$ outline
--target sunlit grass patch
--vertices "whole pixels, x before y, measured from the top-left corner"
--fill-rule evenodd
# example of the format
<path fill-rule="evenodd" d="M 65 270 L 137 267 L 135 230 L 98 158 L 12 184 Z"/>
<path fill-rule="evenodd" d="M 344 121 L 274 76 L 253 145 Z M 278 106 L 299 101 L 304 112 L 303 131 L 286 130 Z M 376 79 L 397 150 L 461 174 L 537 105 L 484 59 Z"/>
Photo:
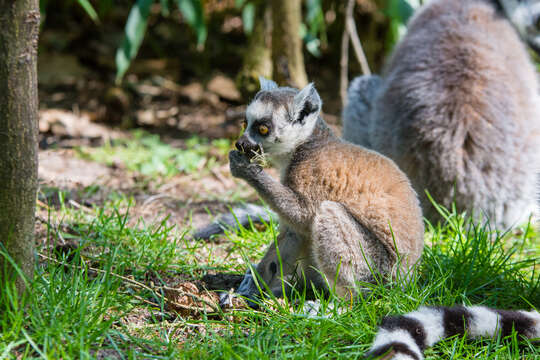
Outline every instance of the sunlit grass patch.
<path fill-rule="evenodd" d="M 176 148 L 161 141 L 159 135 L 154 135 L 140 130 L 132 131 L 133 137 L 129 139 L 120 139 L 97 148 L 78 148 L 78 154 L 83 157 L 109 165 L 116 165 L 125 166 L 128 170 L 135 171 L 147 176 L 171 176 L 182 173 L 192 173 L 206 169 L 210 169 L 220 161 L 224 161 L 232 143 L 226 139 L 209 140 L 196 137 L 192 137 L 186 140 L 183 148 Z"/>
<path fill-rule="evenodd" d="M 406 282 L 400 281 L 360 285 L 367 289 L 351 301 L 333 296 L 316 295 L 328 310 L 314 317 L 307 317 L 303 311 L 305 293 L 296 291 L 289 300 L 267 298 L 259 310 L 245 309 L 233 312 L 212 311 L 195 313 L 173 310 L 165 290 L 185 281 L 195 282 L 210 273 L 244 273 L 248 263 L 258 262 L 270 242 L 275 241 L 278 231 L 276 224 L 270 223 L 263 227 L 250 226 L 229 231 L 218 241 L 200 241 L 192 239 L 186 229 L 171 225 L 165 216 L 161 220 L 150 223 L 131 217 L 130 210 L 136 206 L 135 199 L 119 194 L 92 208 L 79 209 L 65 204 L 61 193 L 59 206 L 49 209 L 47 232 L 49 238 L 39 249 L 39 263 L 30 293 L 24 300 L 18 299 L 4 285 L 0 298 L 2 332 L 0 336 L 0 355 L 9 358 L 88 359 L 101 357 L 139 359 L 263 359 L 270 358 L 303 359 L 327 358 L 344 359 L 359 358 L 367 351 L 382 317 L 389 314 L 403 314 L 424 305 L 480 304 L 514 309 L 540 307 L 539 277 L 535 269 L 539 253 L 539 240 L 536 230 L 524 228 L 500 234 L 455 214 L 449 214 L 445 225 L 427 226 L 425 251 L 417 272 Z M 529 359 L 540 358 L 540 350 L 535 344 L 513 337 L 505 339 L 468 340 L 460 337 L 450 338 L 427 351 L 427 359 Z M 63 242 L 70 243 L 71 247 L 62 247 Z"/>

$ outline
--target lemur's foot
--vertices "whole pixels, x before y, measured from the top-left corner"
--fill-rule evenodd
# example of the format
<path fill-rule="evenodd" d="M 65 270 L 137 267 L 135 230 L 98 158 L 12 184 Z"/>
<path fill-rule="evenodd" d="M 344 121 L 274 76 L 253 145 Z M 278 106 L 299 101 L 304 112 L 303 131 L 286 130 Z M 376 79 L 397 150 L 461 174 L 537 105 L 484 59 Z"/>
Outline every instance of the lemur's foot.
<path fill-rule="evenodd" d="M 219 303 L 221 308 L 236 308 L 236 303 L 242 298 L 246 300 L 248 306 L 253 309 L 257 309 L 259 305 L 253 300 L 257 299 L 259 294 L 259 290 L 254 280 L 250 269 L 248 269 L 241 283 L 235 293 L 224 293 L 220 295 L 220 301 Z"/>

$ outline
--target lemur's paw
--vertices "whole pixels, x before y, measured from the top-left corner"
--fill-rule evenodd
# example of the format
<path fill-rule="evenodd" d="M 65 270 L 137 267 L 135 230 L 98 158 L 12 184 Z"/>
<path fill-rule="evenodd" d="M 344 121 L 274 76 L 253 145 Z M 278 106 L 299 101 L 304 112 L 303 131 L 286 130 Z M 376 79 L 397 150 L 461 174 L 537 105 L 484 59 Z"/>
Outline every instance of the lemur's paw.
<path fill-rule="evenodd" d="M 231 173 L 234 177 L 245 179 L 249 179 L 254 177 L 262 171 L 262 167 L 256 163 L 252 163 L 249 158 L 246 154 L 236 150 L 233 150 L 229 152 L 230 169 Z"/>

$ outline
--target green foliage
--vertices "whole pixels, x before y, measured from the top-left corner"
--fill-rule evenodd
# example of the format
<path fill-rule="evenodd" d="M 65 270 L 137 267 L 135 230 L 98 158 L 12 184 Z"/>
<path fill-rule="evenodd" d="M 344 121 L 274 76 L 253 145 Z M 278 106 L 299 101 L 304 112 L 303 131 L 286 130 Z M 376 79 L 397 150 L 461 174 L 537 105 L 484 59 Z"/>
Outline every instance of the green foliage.
<path fill-rule="evenodd" d="M 255 18 L 255 6 L 253 3 L 249 3 L 244 6 L 242 13 L 242 17 L 244 32 L 247 34 L 251 34 L 253 30 Z"/>
<path fill-rule="evenodd" d="M 137 54 L 145 34 L 150 13 L 150 7 L 156 0 L 137 0 L 131 9 L 126 23 L 125 30 L 124 39 L 116 54 L 116 63 L 117 69 L 116 78 L 116 82 L 120 83 L 131 63 Z M 197 43 L 200 48 L 204 45 L 207 35 L 207 30 L 205 22 L 202 0 L 173 0 L 182 14 L 185 20 L 195 31 L 197 35 Z M 161 5 L 163 15 L 167 15 L 170 13 L 168 0 L 159 0 Z"/>
<path fill-rule="evenodd" d="M 196 137 L 192 137 L 185 142 L 185 149 L 178 149 L 162 142 L 158 135 L 154 135 L 138 130 L 133 132 L 133 138 L 115 141 L 98 148 L 83 148 L 78 150 L 80 155 L 86 158 L 111 165 L 119 163 L 129 169 L 150 177 L 161 176 L 169 177 L 181 173 L 192 173 L 215 165 L 217 160 L 225 158 L 231 145 L 229 140 L 223 139 L 210 141 Z"/>
<path fill-rule="evenodd" d="M 99 20 L 98 15 L 96 11 L 92 5 L 89 0 L 70 0 L 71 4 L 76 2 L 85 12 L 95 23 L 99 23 Z M 49 0 L 40 0 L 39 4 L 40 6 L 40 12 L 45 15 L 46 13 L 47 6 L 49 5 Z M 101 7 L 103 2 L 104 3 L 108 0 L 100 0 L 99 4 Z"/>
<path fill-rule="evenodd" d="M 423 4 L 423 0 L 388 0 L 384 13 L 390 20 L 389 24 L 390 28 L 389 34 L 387 40 L 390 45 L 393 45 L 398 42 L 401 37 L 406 33 L 406 24 L 416 8 Z"/>
<path fill-rule="evenodd" d="M 326 25 L 324 17 L 324 13 L 322 7 L 322 0 L 306 0 L 306 5 L 305 24 L 302 23 L 300 31 L 305 44 L 306 44 L 306 49 L 313 55 L 317 57 L 321 55 L 320 51 L 320 47 L 326 47 L 327 43 Z"/>
<path fill-rule="evenodd" d="M 203 7 L 202 0 L 174 0 L 185 19 L 188 24 L 195 30 L 197 37 L 197 43 L 200 47 L 205 43 L 207 35 L 207 30 L 204 17 L 204 12 Z"/>
<path fill-rule="evenodd" d="M 355 304 L 349 304 L 331 295 L 329 299 L 319 298 L 323 304 L 330 304 L 350 309 L 342 314 L 328 309 L 329 316 L 309 318 L 302 314 L 303 294 L 293 294 L 292 309 L 283 306 L 278 302 L 271 302 L 271 310 L 264 306 L 262 312 L 248 311 L 241 316 L 243 321 L 236 323 L 227 323 L 227 331 L 220 337 L 210 332 L 188 339 L 182 354 L 182 359 L 248 359 L 273 358 L 272 353 L 283 359 L 315 359 L 324 358 L 341 359 L 360 358 L 368 349 L 381 318 L 389 314 L 402 314 L 416 309 L 421 305 L 480 304 L 505 308 L 529 308 L 540 303 L 539 293 L 540 279 L 534 271 L 538 254 L 524 258 L 519 250 L 524 242 L 535 234 L 526 228 L 522 236 L 513 240 L 521 245 L 507 244 L 510 234 L 494 234 L 487 226 L 481 227 L 458 215 L 447 213 L 448 222 L 445 226 L 428 227 L 428 242 L 419 271 L 409 282 L 403 283 L 398 279 L 394 283 L 361 284 L 369 290 L 359 295 Z M 506 338 L 464 341 L 461 337 L 451 338 L 428 350 L 426 359 L 497 359 L 538 358 L 540 350 L 529 341 L 519 340 L 514 334 Z M 533 241 L 538 244 L 537 236 Z"/>
<path fill-rule="evenodd" d="M 94 22 L 98 22 L 99 21 L 97 13 L 89 1 L 90 0 L 77 0 L 77 3 L 83 8 L 86 13 Z"/>
<path fill-rule="evenodd" d="M 103 272 L 94 273 L 81 263 L 80 252 L 75 252 L 67 267 L 51 262 L 36 267 L 35 279 L 31 280 L 29 290 L 22 299 L 16 293 L 10 284 L 2 284 L 0 295 L 0 325 L 3 330 L 0 334 L 0 354 L 2 359 L 29 358 L 57 359 L 92 358 L 92 352 L 101 347 L 111 333 L 113 323 L 124 308 L 126 303 L 124 296 L 118 293 L 120 283 L 119 279 L 111 276 L 111 269 L 115 260 L 115 253 L 110 253 L 107 261 L 102 265 Z M 61 262 L 69 262 L 65 257 L 60 257 Z M 8 256 L 4 252 L 0 256 Z M 120 267 L 116 271 L 124 271 Z"/>
<path fill-rule="evenodd" d="M 126 23 L 124 39 L 116 54 L 116 61 L 117 71 L 116 78 L 117 82 L 120 82 L 131 62 L 136 56 L 145 34 L 150 10 L 150 6 L 154 0 L 137 0 L 131 9 Z"/>

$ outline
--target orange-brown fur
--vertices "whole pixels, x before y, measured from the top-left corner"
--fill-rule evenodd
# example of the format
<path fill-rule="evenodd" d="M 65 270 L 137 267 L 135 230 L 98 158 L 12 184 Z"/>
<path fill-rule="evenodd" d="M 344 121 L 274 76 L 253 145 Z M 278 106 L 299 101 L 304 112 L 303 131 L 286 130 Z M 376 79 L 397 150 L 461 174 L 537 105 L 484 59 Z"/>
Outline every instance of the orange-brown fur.
<path fill-rule="evenodd" d="M 355 220 L 381 241 L 394 258 L 397 253 L 407 255 L 406 263 L 410 266 L 419 259 L 423 246 L 423 222 L 418 200 L 405 174 L 389 159 L 375 152 L 342 141 L 334 141 L 311 152 L 309 158 L 291 166 L 284 183 L 299 194 L 314 214 L 322 201 L 331 201 L 343 204 Z"/>

